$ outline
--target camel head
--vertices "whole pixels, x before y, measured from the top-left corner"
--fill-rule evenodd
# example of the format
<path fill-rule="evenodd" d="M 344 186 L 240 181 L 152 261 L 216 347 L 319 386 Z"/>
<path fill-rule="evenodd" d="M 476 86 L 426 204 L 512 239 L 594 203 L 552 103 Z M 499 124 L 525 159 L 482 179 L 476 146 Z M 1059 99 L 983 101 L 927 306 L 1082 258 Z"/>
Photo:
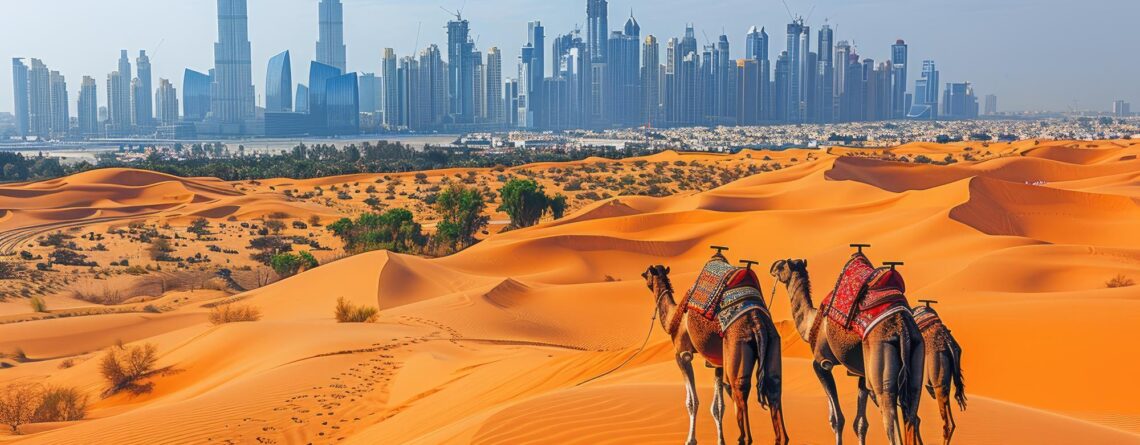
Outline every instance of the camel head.
<path fill-rule="evenodd" d="M 801 259 L 789 259 L 776 261 L 772 266 L 770 270 L 771 275 L 776 278 L 779 282 L 787 284 L 791 279 L 794 273 L 803 273 L 806 277 L 807 271 L 807 260 Z"/>
<path fill-rule="evenodd" d="M 669 279 L 670 268 L 662 265 L 654 265 L 656 266 L 651 266 L 641 275 L 646 281 L 648 289 L 656 293 L 658 286 L 666 285 L 666 289 L 671 290 L 671 283 Z"/>

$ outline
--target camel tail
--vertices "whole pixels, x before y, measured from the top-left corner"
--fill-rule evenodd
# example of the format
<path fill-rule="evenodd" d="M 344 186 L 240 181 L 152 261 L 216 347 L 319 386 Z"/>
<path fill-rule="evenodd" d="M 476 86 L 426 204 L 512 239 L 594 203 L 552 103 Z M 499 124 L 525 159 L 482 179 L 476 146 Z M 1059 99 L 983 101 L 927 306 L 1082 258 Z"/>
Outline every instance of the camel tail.
<path fill-rule="evenodd" d="M 753 334 L 755 343 L 756 363 L 756 367 L 755 376 L 757 380 L 757 395 L 759 404 L 766 410 L 770 408 L 770 401 L 768 398 L 768 389 L 765 385 L 767 384 L 766 368 L 767 346 L 764 341 L 764 337 L 757 331 L 763 327 L 758 327 L 753 330 Z"/>
<path fill-rule="evenodd" d="M 921 379 L 923 368 L 923 364 L 921 360 L 917 363 L 912 363 L 912 349 L 916 346 L 914 343 L 915 339 L 904 330 L 903 335 L 900 336 L 899 345 L 899 350 L 901 367 L 897 393 L 902 408 L 906 413 L 908 408 L 917 407 L 921 396 L 921 390 L 917 391 L 910 391 L 911 386 L 915 384 L 921 384 Z M 921 342 L 922 337 L 917 338 Z"/>
<path fill-rule="evenodd" d="M 961 356 L 962 352 L 960 346 L 951 336 L 949 349 L 952 356 L 953 383 L 955 388 L 955 398 L 959 406 L 961 411 L 965 411 L 967 406 L 967 399 L 964 380 L 961 363 Z"/>

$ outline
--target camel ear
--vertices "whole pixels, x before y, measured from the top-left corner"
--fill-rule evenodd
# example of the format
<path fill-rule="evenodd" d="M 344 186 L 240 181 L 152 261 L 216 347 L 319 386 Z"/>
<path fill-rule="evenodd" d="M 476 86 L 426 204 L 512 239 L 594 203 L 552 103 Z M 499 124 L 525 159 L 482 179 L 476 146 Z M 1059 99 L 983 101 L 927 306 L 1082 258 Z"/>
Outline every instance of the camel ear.
<path fill-rule="evenodd" d="M 647 271 L 642 273 L 641 275 L 643 278 L 644 279 L 648 279 L 648 273 L 649 275 L 648 269 Z"/>
<path fill-rule="evenodd" d="M 671 272 L 671 268 L 669 267 L 665 267 L 665 274 L 669 274 Z"/>

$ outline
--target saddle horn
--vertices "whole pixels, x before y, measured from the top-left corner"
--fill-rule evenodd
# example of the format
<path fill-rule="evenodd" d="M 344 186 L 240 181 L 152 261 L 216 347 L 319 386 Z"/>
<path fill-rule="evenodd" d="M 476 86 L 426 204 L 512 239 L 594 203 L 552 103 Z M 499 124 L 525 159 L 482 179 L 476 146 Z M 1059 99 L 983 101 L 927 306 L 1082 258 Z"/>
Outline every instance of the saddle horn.
<path fill-rule="evenodd" d="M 938 304 L 939 302 L 940 301 L 932 300 L 919 300 L 919 304 L 920 303 L 924 305 L 928 308 L 932 308 L 933 303 L 934 304 Z"/>
<path fill-rule="evenodd" d="M 884 266 L 886 266 L 890 267 L 892 271 L 896 270 L 897 267 L 905 266 L 905 262 L 883 262 Z"/>
<path fill-rule="evenodd" d="M 753 266 L 757 265 L 760 263 L 759 262 L 751 260 L 740 260 L 740 264 L 741 263 L 749 270 L 751 270 Z"/>
<path fill-rule="evenodd" d="M 863 249 L 873 247 L 869 244 L 851 244 L 850 247 L 858 249 L 857 252 L 859 254 L 864 254 Z"/>
<path fill-rule="evenodd" d="M 721 246 L 717 246 L 713 245 L 715 246 L 710 246 L 710 250 L 711 249 L 717 250 L 713 257 L 717 257 L 726 258 L 723 254 L 723 252 L 730 250 L 728 247 Z"/>

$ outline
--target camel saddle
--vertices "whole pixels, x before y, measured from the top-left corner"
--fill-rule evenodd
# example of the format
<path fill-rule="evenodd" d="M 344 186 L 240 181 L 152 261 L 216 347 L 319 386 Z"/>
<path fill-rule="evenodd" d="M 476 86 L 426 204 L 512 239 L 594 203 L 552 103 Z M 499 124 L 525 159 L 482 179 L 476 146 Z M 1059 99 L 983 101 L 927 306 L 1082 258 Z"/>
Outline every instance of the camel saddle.
<path fill-rule="evenodd" d="M 898 271 L 888 267 L 875 268 L 868 258 L 861 253 L 856 253 L 845 265 L 837 281 L 835 288 L 822 302 L 821 311 L 831 323 L 833 327 L 838 327 L 855 333 L 862 338 L 881 321 L 898 312 L 910 312 L 910 307 L 905 296 L 905 282 Z M 824 317 L 817 317 L 811 332 L 810 343 L 814 343 Z"/>
<path fill-rule="evenodd" d="M 929 330 L 944 327 L 944 325 L 940 317 L 935 310 L 931 307 L 923 305 L 916 307 L 913 311 L 913 315 L 918 328 L 920 332 L 925 333 Z"/>
<path fill-rule="evenodd" d="M 718 321 L 722 334 L 746 313 L 756 310 L 769 313 L 763 299 L 758 278 L 752 269 L 731 266 L 723 256 L 715 255 L 703 268 L 692 288 L 688 292 L 680 306 L 683 311 L 695 313 L 711 321 Z"/>

